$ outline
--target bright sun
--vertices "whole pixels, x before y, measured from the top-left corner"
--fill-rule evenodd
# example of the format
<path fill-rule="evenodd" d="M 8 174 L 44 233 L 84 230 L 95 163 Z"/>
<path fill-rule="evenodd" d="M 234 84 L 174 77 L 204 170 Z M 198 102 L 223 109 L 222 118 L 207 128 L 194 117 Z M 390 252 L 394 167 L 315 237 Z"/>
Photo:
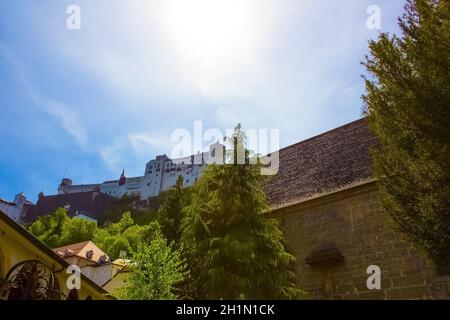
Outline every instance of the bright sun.
<path fill-rule="evenodd" d="M 180 56 L 186 72 L 190 78 L 205 90 L 216 82 L 220 81 L 230 73 L 238 71 L 252 61 L 257 53 L 257 47 L 263 35 L 261 26 L 257 0 L 165 0 L 161 17 L 163 21 L 164 28 Z"/>

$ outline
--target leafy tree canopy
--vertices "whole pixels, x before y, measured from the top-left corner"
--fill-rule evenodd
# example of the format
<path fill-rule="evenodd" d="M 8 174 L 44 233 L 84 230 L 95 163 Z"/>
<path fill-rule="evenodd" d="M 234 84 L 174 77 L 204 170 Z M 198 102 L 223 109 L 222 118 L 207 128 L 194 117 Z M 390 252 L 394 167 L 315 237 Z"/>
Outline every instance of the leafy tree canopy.
<path fill-rule="evenodd" d="M 161 204 L 165 198 L 165 192 L 157 197 L 149 198 L 147 202 L 140 201 L 139 197 L 132 197 L 125 195 L 119 199 L 113 200 L 107 208 L 102 216 L 98 221 L 100 226 L 106 226 L 112 223 L 114 223 L 120 220 L 124 212 L 130 212 L 132 218 L 135 223 L 141 225 L 145 225 L 151 222 L 158 220 L 157 212 Z"/>
<path fill-rule="evenodd" d="M 121 252 L 130 252 L 130 250 L 136 250 L 139 244 L 149 242 L 161 235 L 160 228 L 158 222 L 152 222 L 146 225 L 140 226 L 135 224 L 129 212 L 125 212 L 119 221 L 111 224 L 105 228 L 101 228 L 97 227 L 96 223 L 79 218 L 69 218 L 65 209 L 58 209 L 55 213 L 40 218 L 29 227 L 29 231 L 50 247 L 54 248 L 85 241 L 92 240 L 96 245 L 107 253 L 113 259 L 120 257 Z"/>
<path fill-rule="evenodd" d="M 67 210 L 60 208 L 53 214 L 41 217 L 29 226 L 29 231 L 33 234 L 40 240 L 47 244 L 49 247 L 54 248 L 80 242 L 92 239 L 97 229 L 97 226 L 95 222 L 91 222 L 83 219 L 77 218 L 72 219 L 67 216 Z"/>
<path fill-rule="evenodd" d="M 131 300 L 173 300 L 179 297 L 177 292 L 176 285 L 183 281 L 187 274 L 186 264 L 181 257 L 181 253 L 177 250 L 163 238 L 159 237 L 146 244 L 140 243 L 135 250 L 132 250 L 133 271 L 128 277 L 125 286 L 117 290 L 117 296 L 122 299 Z"/>
<path fill-rule="evenodd" d="M 99 228 L 94 235 L 93 241 L 108 254 L 111 258 L 118 258 L 122 252 L 129 252 L 133 250 L 136 250 L 139 244 L 149 242 L 157 237 L 161 235 L 159 225 L 156 221 L 144 226 L 135 225 L 131 216 L 130 212 L 125 212 L 122 217 L 118 222 L 112 224 L 105 228 Z"/>

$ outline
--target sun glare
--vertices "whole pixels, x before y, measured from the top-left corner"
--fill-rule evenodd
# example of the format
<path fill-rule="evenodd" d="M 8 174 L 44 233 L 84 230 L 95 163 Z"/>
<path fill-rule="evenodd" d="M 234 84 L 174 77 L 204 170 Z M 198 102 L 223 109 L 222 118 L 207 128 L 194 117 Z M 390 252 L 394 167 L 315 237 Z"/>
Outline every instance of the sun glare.
<path fill-rule="evenodd" d="M 258 14 L 257 1 L 251 0 L 188 0 L 166 0 L 163 5 L 162 16 L 164 28 L 181 58 L 189 77 L 203 87 L 208 87 L 230 72 L 234 72 L 250 63 L 257 51 L 257 47 L 262 38 L 262 28 Z"/>

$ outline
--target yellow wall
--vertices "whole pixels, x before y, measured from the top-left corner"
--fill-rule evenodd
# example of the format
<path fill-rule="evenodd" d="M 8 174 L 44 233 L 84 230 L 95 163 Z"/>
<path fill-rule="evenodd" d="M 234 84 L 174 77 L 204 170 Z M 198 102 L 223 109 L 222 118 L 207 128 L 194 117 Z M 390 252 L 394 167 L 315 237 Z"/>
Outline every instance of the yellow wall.
<path fill-rule="evenodd" d="M 125 286 L 127 278 L 130 273 L 129 271 L 121 272 L 119 271 L 112 279 L 103 286 L 104 289 L 114 295 L 117 289 Z"/>
<path fill-rule="evenodd" d="M 0 219 L 0 278 L 3 279 L 6 275 L 9 269 L 16 264 L 25 260 L 38 260 L 49 267 L 55 273 L 58 278 L 60 289 L 66 296 L 69 292 L 66 283 L 70 274 L 67 274 L 63 265 L 53 256 L 51 256 L 44 251 L 35 244 L 27 239 L 16 230 L 4 221 Z M 81 289 L 77 291 L 79 299 L 85 299 L 89 295 L 95 300 L 108 299 L 97 287 L 92 285 L 82 278 L 81 281 Z"/>

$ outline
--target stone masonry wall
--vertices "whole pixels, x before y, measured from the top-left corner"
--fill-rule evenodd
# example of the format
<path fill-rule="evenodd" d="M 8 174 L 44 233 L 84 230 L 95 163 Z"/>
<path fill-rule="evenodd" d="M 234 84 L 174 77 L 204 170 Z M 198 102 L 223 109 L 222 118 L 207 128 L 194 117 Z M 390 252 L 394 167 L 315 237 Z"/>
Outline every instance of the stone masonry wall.
<path fill-rule="evenodd" d="M 399 234 L 394 232 L 381 212 L 377 191 L 374 182 L 360 187 L 354 188 L 273 212 L 280 221 L 280 226 L 284 232 L 287 249 L 297 257 L 296 267 L 298 286 L 311 294 L 312 298 L 353 299 L 418 299 L 443 298 L 442 287 L 449 284 L 448 280 L 442 281 L 435 277 L 432 265 Z M 331 265 L 310 266 L 304 259 L 313 252 L 328 248 L 334 248 L 340 251 L 344 257 L 344 261 Z M 367 269 L 371 264 L 381 267 L 381 290 L 369 290 L 366 283 L 369 276 Z M 437 289 L 432 287 L 435 282 L 439 285 Z"/>

